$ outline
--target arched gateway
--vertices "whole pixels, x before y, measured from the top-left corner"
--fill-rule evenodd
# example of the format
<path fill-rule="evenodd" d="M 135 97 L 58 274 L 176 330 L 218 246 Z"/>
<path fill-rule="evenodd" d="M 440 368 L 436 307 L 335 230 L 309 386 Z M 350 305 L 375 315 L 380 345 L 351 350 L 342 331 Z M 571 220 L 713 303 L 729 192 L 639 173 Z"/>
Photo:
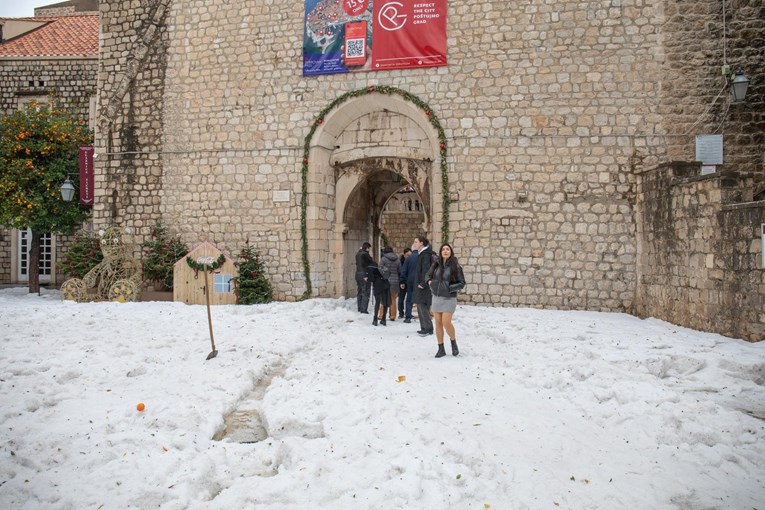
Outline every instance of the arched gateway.
<path fill-rule="evenodd" d="M 443 135 L 428 106 L 405 92 L 387 88 L 385 93 L 369 90 L 346 95 L 332 103 L 318 118 L 306 141 L 306 153 L 303 163 L 303 258 L 310 294 L 317 296 L 355 296 L 355 253 L 364 241 L 371 241 L 373 255 L 379 254 L 383 237 L 398 250 L 411 241 L 411 232 L 425 232 L 432 237 L 435 232 L 443 231 L 444 211 L 443 203 L 445 183 L 441 159 L 445 153 Z M 401 214 L 400 222 L 383 222 L 383 215 Z M 399 200 L 397 196 L 406 191 L 414 191 L 410 197 Z M 408 200 L 412 199 L 420 208 L 408 209 Z M 397 225 L 406 225 L 406 229 L 398 229 Z"/>

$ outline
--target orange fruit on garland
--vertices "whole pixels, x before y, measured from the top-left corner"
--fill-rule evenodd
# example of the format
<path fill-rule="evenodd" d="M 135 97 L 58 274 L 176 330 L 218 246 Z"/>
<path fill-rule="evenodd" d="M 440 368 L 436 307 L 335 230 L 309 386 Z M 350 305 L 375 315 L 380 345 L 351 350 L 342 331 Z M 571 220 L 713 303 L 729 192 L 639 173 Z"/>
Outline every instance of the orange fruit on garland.
<path fill-rule="evenodd" d="M 138 403 L 136 407 L 136 409 L 140 412 L 144 411 L 145 407 L 144 403 Z"/>

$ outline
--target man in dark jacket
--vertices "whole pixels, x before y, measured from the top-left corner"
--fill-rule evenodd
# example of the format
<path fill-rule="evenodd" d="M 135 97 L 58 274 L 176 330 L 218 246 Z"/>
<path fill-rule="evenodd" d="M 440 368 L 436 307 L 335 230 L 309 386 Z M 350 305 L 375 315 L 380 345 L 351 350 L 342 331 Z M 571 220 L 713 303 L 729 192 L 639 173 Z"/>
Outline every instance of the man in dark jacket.
<path fill-rule="evenodd" d="M 421 235 L 414 239 L 413 248 L 417 250 L 418 254 L 415 269 L 415 280 L 413 296 L 413 302 L 417 307 L 419 320 L 421 328 L 418 332 L 419 335 L 424 336 L 433 334 L 434 329 L 430 314 L 430 306 L 432 301 L 432 297 L 428 282 L 428 273 L 433 261 L 433 253 L 429 245 L 428 239 L 425 236 Z"/>
<path fill-rule="evenodd" d="M 413 308 L 413 292 L 415 285 L 415 280 L 416 264 L 418 256 L 417 250 L 415 248 L 406 259 L 402 267 L 400 275 L 400 287 L 405 294 L 405 309 L 403 314 L 405 323 L 410 323 L 413 316 L 412 310 Z"/>
<path fill-rule="evenodd" d="M 402 255 L 399 258 L 400 262 L 400 266 L 398 287 L 400 288 L 397 300 L 398 316 L 405 319 L 405 302 L 407 293 L 406 278 L 403 274 L 404 264 L 411 254 L 411 248 L 405 248 Z"/>
<path fill-rule="evenodd" d="M 367 274 L 367 267 L 374 262 L 368 250 L 372 247 L 369 242 L 364 242 L 362 246 L 357 253 L 355 258 L 356 266 L 356 270 L 355 277 L 357 285 L 357 298 L 358 312 L 368 314 L 368 306 L 370 298 L 371 284 L 366 278 Z"/>

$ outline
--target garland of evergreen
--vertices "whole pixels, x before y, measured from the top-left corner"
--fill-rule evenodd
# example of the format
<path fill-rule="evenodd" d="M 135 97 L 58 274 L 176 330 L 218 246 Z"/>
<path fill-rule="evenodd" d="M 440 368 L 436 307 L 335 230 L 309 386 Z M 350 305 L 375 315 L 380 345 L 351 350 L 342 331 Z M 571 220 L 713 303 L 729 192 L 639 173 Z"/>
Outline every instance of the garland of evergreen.
<path fill-rule="evenodd" d="M 195 261 L 189 256 L 186 257 L 186 261 L 190 268 L 191 268 L 195 271 L 195 275 L 200 271 L 213 271 L 219 269 L 225 262 L 225 256 L 222 252 L 219 257 L 211 264 L 199 263 Z"/>
<path fill-rule="evenodd" d="M 302 183 L 301 194 L 301 237 L 302 245 L 301 250 L 306 290 L 300 299 L 308 299 L 312 293 L 312 287 L 308 257 L 307 222 L 307 178 L 309 161 L 310 143 L 316 130 L 323 122 L 328 113 L 336 107 L 349 99 L 375 93 L 390 95 L 395 94 L 416 105 L 423 110 L 427 118 L 438 133 L 440 153 L 443 219 L 442 224 L 442 242 L 447 243 L 449 239 L 449 203 L 450 205 L 446 156 L 447 156 L 447 147 L 445 133 L 437 117 L 430 106 L 416 96 L 399 88 L 388 86 L 372 86 L 351 91 L 338 97 L 319 113 L 305 139 L 304 146 L 304 155 L 301 170 Z"/>

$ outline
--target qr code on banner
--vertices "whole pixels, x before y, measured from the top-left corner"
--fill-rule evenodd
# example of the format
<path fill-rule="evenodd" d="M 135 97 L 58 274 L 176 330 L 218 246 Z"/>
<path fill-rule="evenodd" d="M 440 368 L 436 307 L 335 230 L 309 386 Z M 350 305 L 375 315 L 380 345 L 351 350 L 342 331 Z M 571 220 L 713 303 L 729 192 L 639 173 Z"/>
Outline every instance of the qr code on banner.
<path fill-rule="evenodd" d="M 346 58 L 359 57 L 365 57 L 365 39 L 348 39 L 346 46 Z"/>

